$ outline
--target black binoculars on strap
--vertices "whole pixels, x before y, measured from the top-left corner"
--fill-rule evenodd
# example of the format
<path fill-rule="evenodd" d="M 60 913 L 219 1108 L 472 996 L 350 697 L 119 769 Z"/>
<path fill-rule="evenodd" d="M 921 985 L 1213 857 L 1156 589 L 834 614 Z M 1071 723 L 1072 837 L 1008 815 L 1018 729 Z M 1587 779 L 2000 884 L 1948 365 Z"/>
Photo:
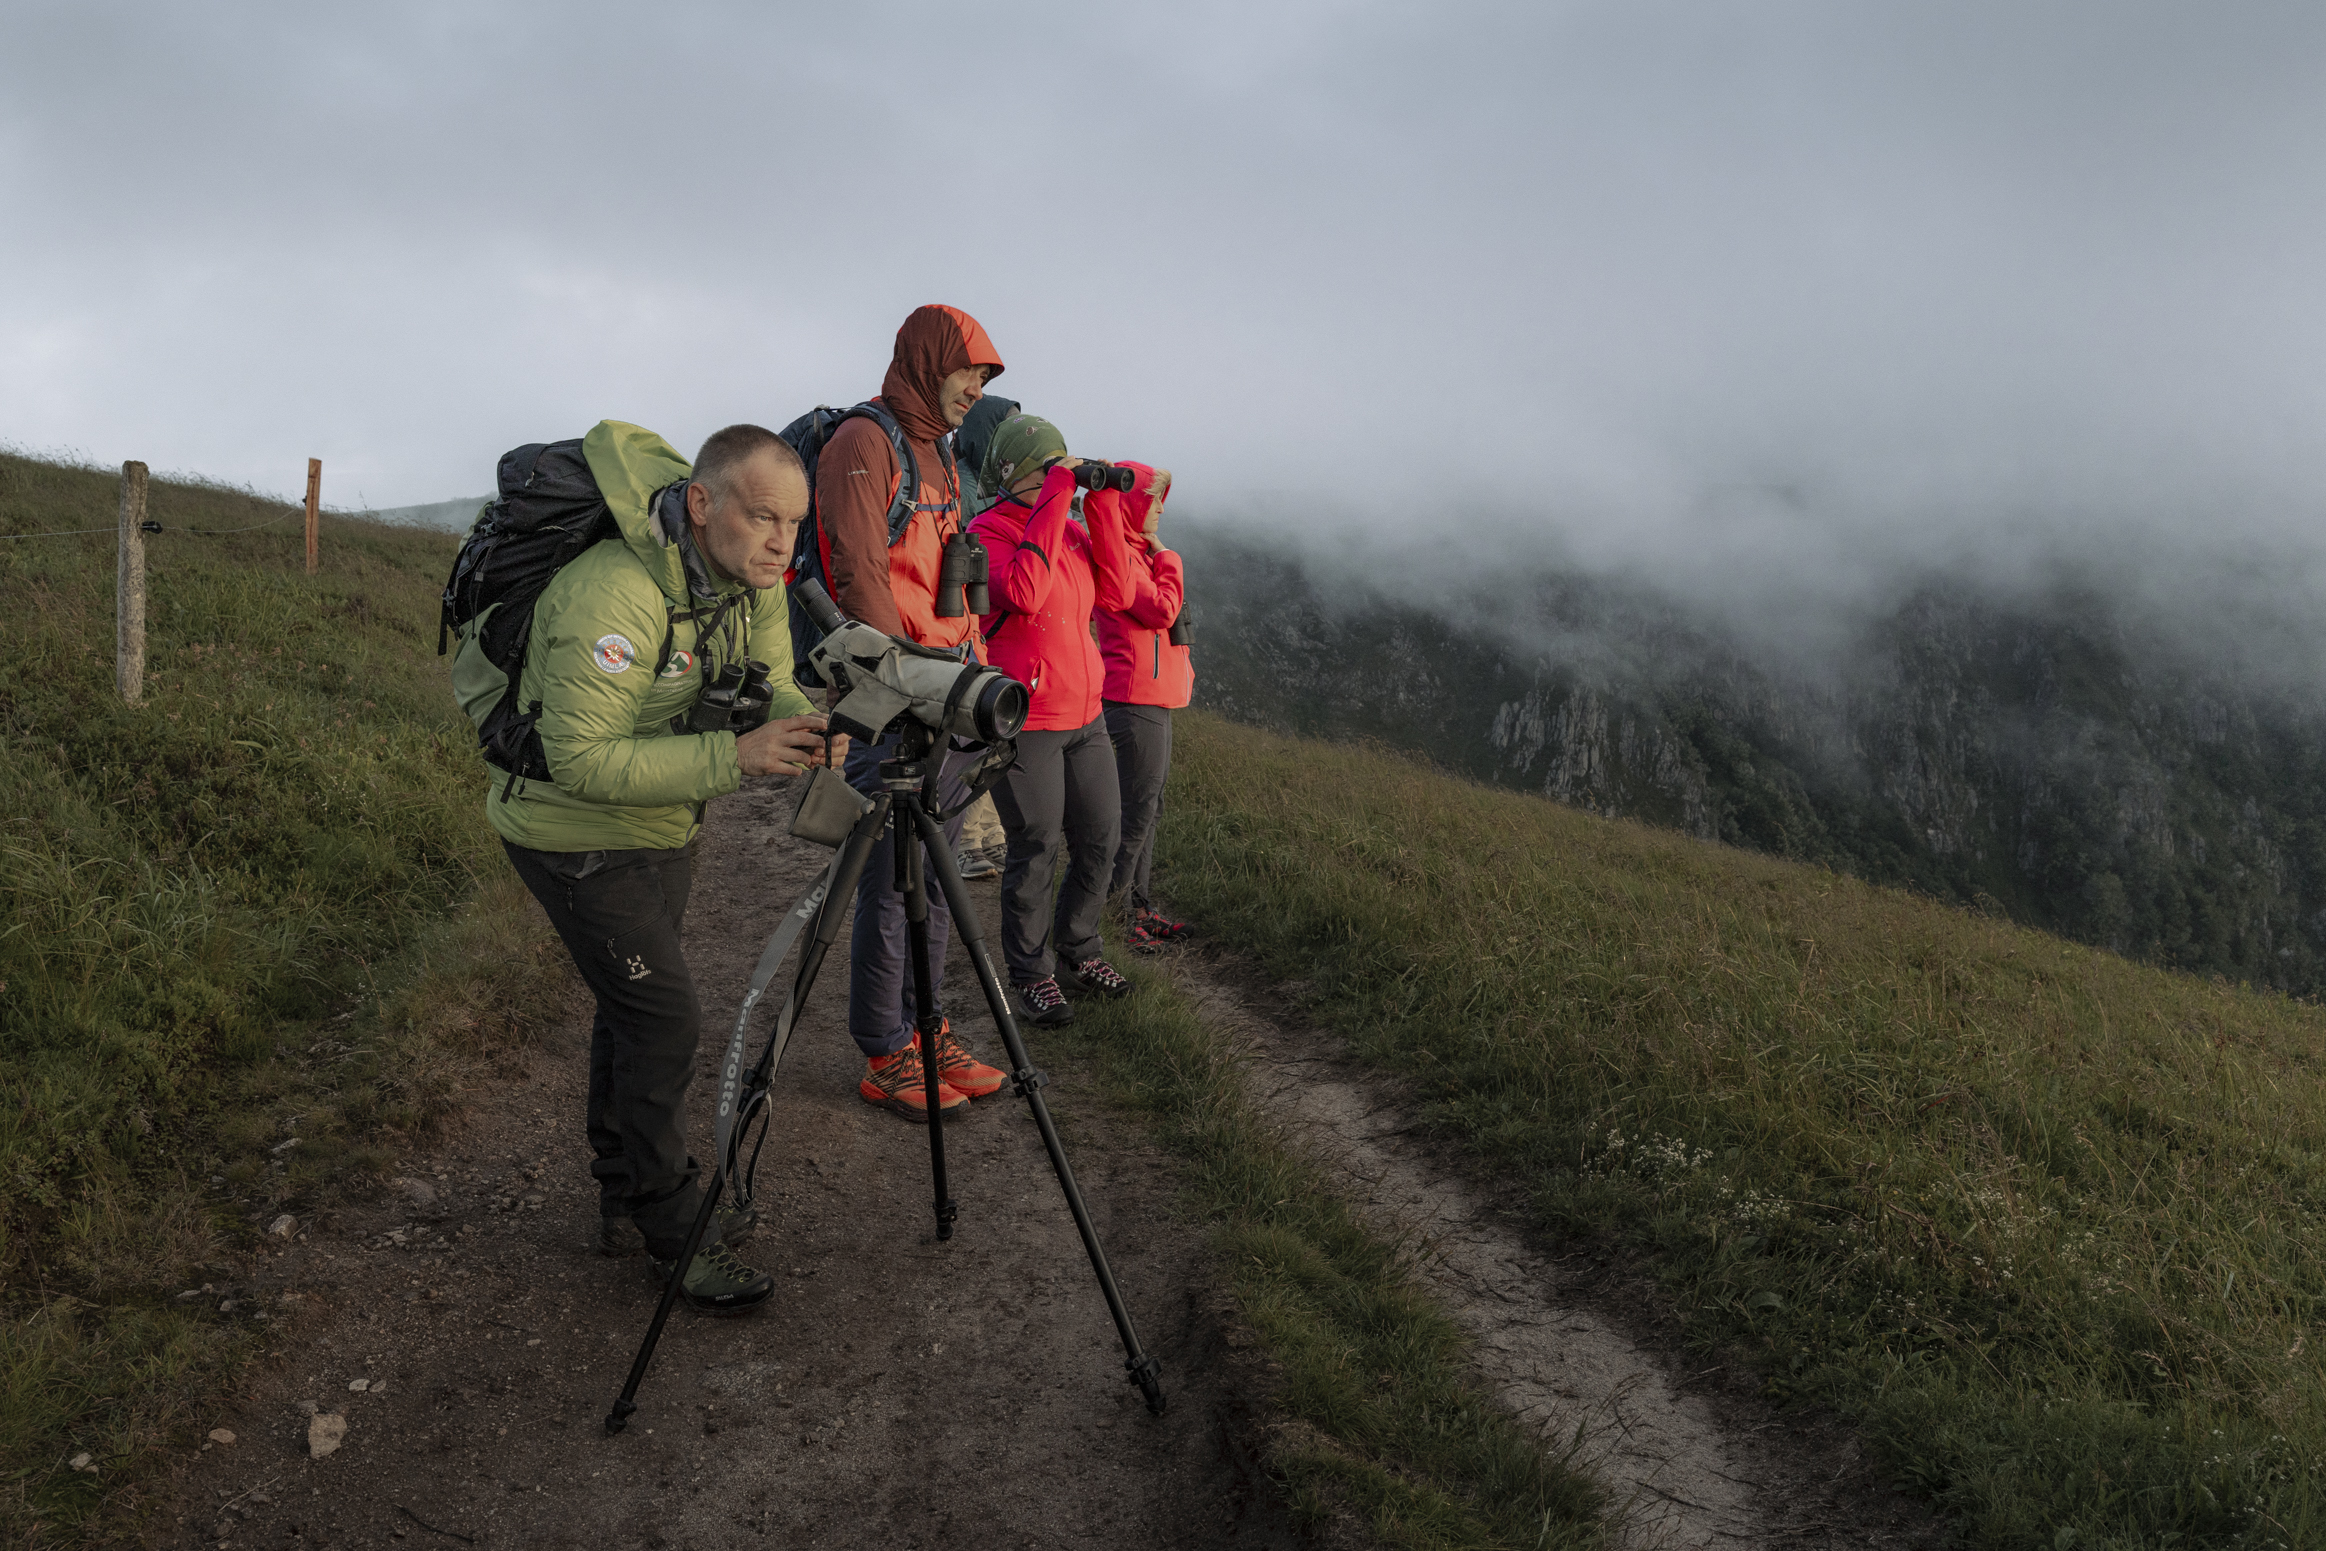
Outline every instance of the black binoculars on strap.
<path fill-rule="evenodd" d="M 772 702 L 768 665 L 755 659 L 725 666 L 674 730 L 696 734 L 727 730 L 741 734 L 755 730 L 767 721 Z"/>
<path fill-rule="evenodd" d="M 955 618 L 963 615 L 965 606 L 968 613 L 982 615 L 992 612 L 989 591 L 989 557 L 980 540 L 966 530 L 957 530 L 943 546 L 935 605 L 936 617 Z"/>

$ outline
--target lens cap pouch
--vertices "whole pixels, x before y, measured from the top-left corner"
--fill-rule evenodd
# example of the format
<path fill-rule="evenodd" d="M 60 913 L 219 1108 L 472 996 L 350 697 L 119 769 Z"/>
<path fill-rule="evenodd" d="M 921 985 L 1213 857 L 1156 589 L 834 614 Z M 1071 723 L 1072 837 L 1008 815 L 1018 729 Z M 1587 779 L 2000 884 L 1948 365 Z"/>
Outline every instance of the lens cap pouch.
<path fill-rule="evenodd" d="M 792 836 L 834 849 L 844 844 L 857 824 L 873 806 L 873 800 L 854 790 L 838 770 L 821 766 L 812 772 L 802 793 L 789 831 Z"/>

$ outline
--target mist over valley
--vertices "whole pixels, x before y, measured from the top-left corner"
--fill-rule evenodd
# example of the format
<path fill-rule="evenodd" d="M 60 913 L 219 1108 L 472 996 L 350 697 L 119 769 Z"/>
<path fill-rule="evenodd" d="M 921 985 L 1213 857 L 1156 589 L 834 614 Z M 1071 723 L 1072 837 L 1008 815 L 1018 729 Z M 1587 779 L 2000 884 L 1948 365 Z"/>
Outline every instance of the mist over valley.
<path fill-rule="evenodd" d="M 2297 566 L 2267 571 L 2158 553 L 2053 558 L 2009 575 L 1960 567 L 1901 569 L 1859 592 L 1820 591 L 1747 580 L 1715 598 L 1688 585 L 1510 556 L 1489 575 L 1463 575 L 1433 535 L 1397 548 L 1288 542 L 1267 526 L 1188 520 L 1174 538 L 1188 558 L 1201 706 L 1285 731 L 1398 746 L 1471 778 L 1890 883 L 2155 962 L 2307 995 L 2326 985 L 2326 722 L 2313 689 L 2322 637 Z"/>

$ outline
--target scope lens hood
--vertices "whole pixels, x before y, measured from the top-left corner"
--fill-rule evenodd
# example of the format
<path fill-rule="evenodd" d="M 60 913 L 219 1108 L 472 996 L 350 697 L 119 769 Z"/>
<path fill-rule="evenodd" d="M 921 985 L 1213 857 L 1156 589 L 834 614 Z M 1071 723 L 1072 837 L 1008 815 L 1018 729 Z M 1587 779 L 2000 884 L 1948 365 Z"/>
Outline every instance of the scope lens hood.
<path fill-rule="evenodd" d="M 976 686 L 972 706 L 975 735 L 980 741 L 991 742 L 1015 737 L 1023 727 L 1030 711 L 1030 695 L 1025 685 L 997 671 L 984 676 L 984 680 Z"/>

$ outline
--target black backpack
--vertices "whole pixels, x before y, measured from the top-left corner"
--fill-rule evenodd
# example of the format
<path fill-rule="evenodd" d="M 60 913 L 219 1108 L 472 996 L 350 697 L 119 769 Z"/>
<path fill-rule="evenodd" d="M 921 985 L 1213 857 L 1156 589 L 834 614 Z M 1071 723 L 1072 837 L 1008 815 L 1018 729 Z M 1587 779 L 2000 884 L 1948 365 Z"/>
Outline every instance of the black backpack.
<path fill-rule="evenodd" d="M 1005 420 L 1021 410 L 1021 403 L 986 393 L 971 409 L 953 436 L 956 457 L 963 471 L 964 521 L 992 506 L 974 477 L 980 473 L 994 434 Z"/>
<path fill-rule="evenodd" d="M 852 418 L 869 418 L 879 425 L 889 439 L 900 477 L 886 516 L 887 542 L 892 547 L 904 537 L 918 504 L 919 472 L 908 438 L 895 418 L 879 403 L 868 401 L 843 410 L 820 405 L 777 433 L 800 457 L 813 493 L 820 452 L 843 423 Z M 793 586 L 804 580 L 816 580 L 829 594 L 834 591 L 824 566 L 819 514 L 812 500 L 808 517 L 799 527 L 790 581 Z M 795 680 L 805 687 L 820 688 L 824 683 L 811 666 L 810 652 L 824 637 L 802 607 L 789 610 Z M 968 517 L 951 436 L 937 443 L 956 494 L 957 521 L 965 528 Z"/>
<path fill-rule="evenodd" d="M 462 700 L 477 728 L 480 747 L 489 763 L 527 781 L 552 779 L 536 725 L 542 709 L 539 702 L 520 712 L 518 700 L 536 602 L 553 576 L 592 545 L 620 532 L 582 454 L 583 441 L 576 439 L 548 444 L 526 444 L 503 455 L 498 466 L 498 497 L 484 508 L 457 555 L 441 600 L 439 656 L 456 635 L 466 659 L 472 643 L 483 660 L 468 665 L 469 686 Z M 665 667 L 672 638 L 667 632 L 655 672 Z M 456 690 L 461 687 L 462 664 L 456 659 Z"/>

